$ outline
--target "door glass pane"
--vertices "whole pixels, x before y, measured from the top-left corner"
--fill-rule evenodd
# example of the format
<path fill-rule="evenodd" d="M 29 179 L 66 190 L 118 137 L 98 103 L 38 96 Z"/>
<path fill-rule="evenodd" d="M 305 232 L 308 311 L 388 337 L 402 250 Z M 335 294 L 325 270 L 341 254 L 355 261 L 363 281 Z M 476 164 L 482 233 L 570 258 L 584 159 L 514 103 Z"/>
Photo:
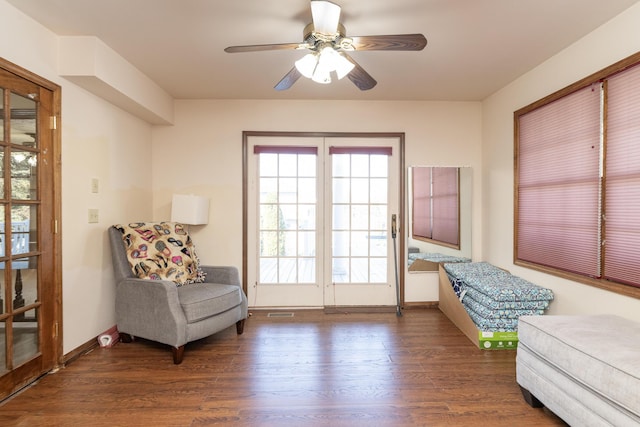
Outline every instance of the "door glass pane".
<path fill-rule="evenodd" d="M 36 136 L 37 132 L 36 121 L 36 102 L 32 99 L 11 92 L 10 100 L 11 110 L 11 122 L 10 126 L 11 138 L 11 142 L 17 145 L 21 145 L 29 147 L 36 147 Z"/>
<path fill-rule="evenodd" d="M 351 205 L 351 229 L 358 230 L 369 230 L 369 205 Z"/>
<path fill-rule="evenodd" d="M 37 200 L 37 154 L 29 151 L 11 150 L 11 197 L 15 200 Z"/>
<path fill-rule="evenodd" d="M 14 367 L 18 366 L 39 354 L 38 329 L 38 324 L 36 315 L 37 309 L 31 309 L 19 317 L 15 315 L 13 326 L 13 363 Z"/>
<path fill-rule="evenodd" d="M 14 204 L 11 208 L 11 230 L 12 234 L 11 239 L 11 255 L 17 255 L 37 250 L 37 235 L 35 228 L 37 225 L 37 207 L 32 205 L 24 205 Z"/>
<path fill-rule="evenodd" d="M 351 192 L 352 196 L 351 201 L 353 203 L 369 203 L 369 178 L 353 178 L 351 181 Z"/>
<path fill-rule="evenodd" d="M 316 283 L 316 212 L 317 208 L 316 179 L 316 168 L 317 156 L 313 154 L 271 153 L 260 153 L 259 158 L 259 215 L 260 235 L 259 283 L 266 284 L 285 283 L 289 284 L 308 283 Z"/>
<path fill-rule="evenodd" d="M 369 232 L 355 231 L 351 233 L 351 256 L 357 257 L 362 256 L 366 257 L 369 253 Z"/>
<path fill-rule="evenodd" d="M 315 205 L 313 204 L 298 205 L 299 212 L 298 216 L 299 220 L 298 227 L 301 230 L 316 230 L 316 218 Z"/>
<path fill-rule="evenodd" d="M 38 299 L 37 288 L 37 257 L 18 258 L 12 262 L 12 294 L 13 308 L 16 309 L 35 303 Z"/>
<path fill-rule="evenodd" d="M 351 177 L 362 177 L 369 178 L 370 174 L 369 172 L 370 170 L 369 165 L 370 167 L 370 155 L 353 154 L 351 157 Z"/>
<path fill-rule="evenodd" d="M 298 260 L 299 264 L 298 269 L 301 283 L 314 283 L 316 280 L 316 267 L 315 258 L 299 258 Z"/>
<path fill-rule="evenodd" d="M 348 283 L 350 278 L 349 263 L 349 258 L 345 258 L 333 257 L 332 262 L 332 277 L 334 283 Z"/>
<path fill-rule="evenodd" d="M 386 178 L 372 178 L 370 185 L 370 199 L 371 203 L 377 203 L 386 204 L 388 199 L 387 195 L 388 181 Z"/>

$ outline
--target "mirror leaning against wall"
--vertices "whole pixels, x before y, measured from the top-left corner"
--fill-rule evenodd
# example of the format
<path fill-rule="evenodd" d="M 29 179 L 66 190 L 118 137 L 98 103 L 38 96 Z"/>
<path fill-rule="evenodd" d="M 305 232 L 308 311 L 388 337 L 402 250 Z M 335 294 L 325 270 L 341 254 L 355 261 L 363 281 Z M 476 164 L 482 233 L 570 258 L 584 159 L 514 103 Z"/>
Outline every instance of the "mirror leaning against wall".
<path fill-rule="evenodd" d="M 470 167 L 444 166 L 413 166 L 408 168 L 407 191 L 408 216 L 407 239 L 408 256 L 406 265 L 409 273 L 437 270 L 437 263 L 451 261 L 470 261 L 472 252 L 471 232 L 472 172 Z"/>

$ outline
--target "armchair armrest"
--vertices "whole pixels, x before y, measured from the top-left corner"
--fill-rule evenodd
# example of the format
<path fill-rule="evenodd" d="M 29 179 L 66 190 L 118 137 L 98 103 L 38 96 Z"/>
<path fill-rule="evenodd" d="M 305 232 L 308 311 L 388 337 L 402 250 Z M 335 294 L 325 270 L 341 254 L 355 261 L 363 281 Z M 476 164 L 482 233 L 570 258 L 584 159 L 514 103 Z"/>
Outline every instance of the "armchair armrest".
<path fill-rule="evenodd" d="M 177 347 L 183 345 L 186 341 L 185 327 L 186 319 L 179 301 L 176 284 L 171 281 L 130 278 L 119 281 L 116 288 L 116 318 L 118 329 L 123 332 L 136 336 L 168 344 Z"/>
<path fill-rule="evenodd" d="M 238 269 L 233 266 L 204 266 L 204 264 L 201 268 L 206 275 L 206 282 L 212 283 L 227 284 L 232 285 L 241 286 Z"/>

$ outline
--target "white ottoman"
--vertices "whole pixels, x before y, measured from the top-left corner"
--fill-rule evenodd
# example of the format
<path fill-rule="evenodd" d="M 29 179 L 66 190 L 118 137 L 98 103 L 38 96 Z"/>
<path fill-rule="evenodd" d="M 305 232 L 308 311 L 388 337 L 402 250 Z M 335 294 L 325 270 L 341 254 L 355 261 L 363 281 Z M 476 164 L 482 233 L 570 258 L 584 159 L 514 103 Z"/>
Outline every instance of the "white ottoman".
<path fill-rule="evenodd" d="M 525 399 L 531 406 L 538 407 L 545 406 L 572 426 L 640 426 L 640 324 L 614 315 L 578 315 L 574 316 L 546 315 L 542 316 L 521 316 L 518 325 L 519 342 L 516 360 L 516 378 Z"/>

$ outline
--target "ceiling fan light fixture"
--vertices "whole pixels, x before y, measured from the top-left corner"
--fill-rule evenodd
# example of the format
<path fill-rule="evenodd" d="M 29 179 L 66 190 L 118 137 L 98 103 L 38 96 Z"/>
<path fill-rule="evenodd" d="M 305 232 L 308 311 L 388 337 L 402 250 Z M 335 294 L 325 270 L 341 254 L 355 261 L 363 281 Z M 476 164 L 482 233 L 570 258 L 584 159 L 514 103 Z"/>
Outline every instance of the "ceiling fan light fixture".
<path fill-rule="evenodd" d="M 318 52 L 311 52 L 295 62 L 295 66 L 301 75 L 318 83 L 327 84 L 331 82 L 331 72 L 335 72 L 338 78 L 341 79 L 351 72 L 356 65 L 350 61 L 341 53 L 337 51 L 331 46 L 326 46 Z"/>

